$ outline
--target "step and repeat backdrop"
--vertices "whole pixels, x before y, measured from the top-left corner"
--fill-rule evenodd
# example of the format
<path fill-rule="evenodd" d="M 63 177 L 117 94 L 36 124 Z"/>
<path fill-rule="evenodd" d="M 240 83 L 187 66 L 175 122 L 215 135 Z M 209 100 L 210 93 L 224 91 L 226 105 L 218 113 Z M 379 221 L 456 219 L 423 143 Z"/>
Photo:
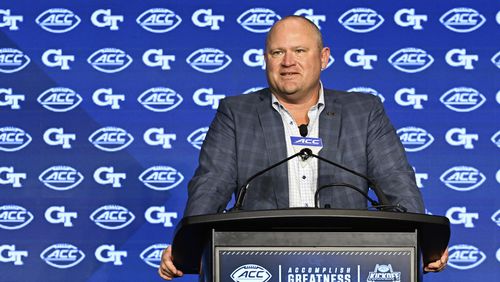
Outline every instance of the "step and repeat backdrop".
<path fill-rule="evenodd" d="M 96 1 L 35 1 L 20 0 L 0 2 L 0 281 L 161 281 L 156 272 L 162 250 L 171 242 L 175 225 L 182 219 L 187 184 L 195 170 L 200 147 L 221 99 L 266 87 L 263 54 L 265 35 L 274 21 L 291 14 L 306 16 L 321 29 L 326 45 L 332 48 L 329 67 L 322 72 L 322 81 L 327 88 L 363 92 L 380 97 L 405 147 L 430 214 L 448 216 L 452 225 L 449 265 L 443 273 L 425 275 L 425 281 L 499 281 L 500 275 L 500 1 L 495 1 L 210 1 Z M 195 281 L 197 276 L 189 275 L 178 281 Z M 382 271 L 398 271 L 389 266 Z M 361 281 L 375 281 L 365 277 Z"/>

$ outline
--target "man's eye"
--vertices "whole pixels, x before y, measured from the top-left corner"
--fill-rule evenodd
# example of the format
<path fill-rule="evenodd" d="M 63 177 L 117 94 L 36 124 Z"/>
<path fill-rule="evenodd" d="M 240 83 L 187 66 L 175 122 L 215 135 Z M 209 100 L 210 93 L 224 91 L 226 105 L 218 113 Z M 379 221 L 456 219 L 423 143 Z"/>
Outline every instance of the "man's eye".
<path fill-rule="evenodd" d="M 297 49 L 296 52 L 299 53 L 303 53 L 307 51 L 304 49 Z"/>
<path fill-rule="evenodd" d="M 283 54 L 283 51 L 272 51 L 272 56 L 278 56 Z"/>

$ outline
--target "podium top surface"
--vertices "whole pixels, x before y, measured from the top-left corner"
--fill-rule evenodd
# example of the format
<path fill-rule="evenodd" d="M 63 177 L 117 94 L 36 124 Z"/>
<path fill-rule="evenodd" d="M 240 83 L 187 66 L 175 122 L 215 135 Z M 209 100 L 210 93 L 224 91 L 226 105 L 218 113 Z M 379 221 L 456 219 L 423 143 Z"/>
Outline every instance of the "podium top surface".
<path fill-rule="evenodd" d="M 198 273 L 203 247 L 208 242 L 212 230 L 221 231 L 243 231 L 262 232 L 285 231 L 330 232 L 411 232 L 418 230 L 420 246 L 424 264 L 439 259 L 442 253 L 447 247 L 450 235 L 449 221 L 446 217 L 421 214 L 392 212 L 357 210 L 320 209 L 304 208 L 292 208 L 290 209 L 254 211 L 243 211 L 186 217 L 182 219 L 176 228 L 172 248 L 175 265 L 185 273 Z"/>

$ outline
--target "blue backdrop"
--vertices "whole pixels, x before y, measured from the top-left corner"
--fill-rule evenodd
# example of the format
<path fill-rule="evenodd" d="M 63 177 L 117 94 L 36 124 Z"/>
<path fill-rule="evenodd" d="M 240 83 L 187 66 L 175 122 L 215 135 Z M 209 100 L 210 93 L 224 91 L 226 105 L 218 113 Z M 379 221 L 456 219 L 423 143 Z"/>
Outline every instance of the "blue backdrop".
<path fill-rule="evenodd" d="M 426 275 L 426 281 L 498 281 L 500 257 L 500 121 L 500 1 L 494 1 L 211 1 L 37 1 L 19 0 L 0 2 L 0 281 L 161 281 L 156 272 L 161 251 L 171 240 L 175 224 L 182 218 L 187 184 L 195 169 L 200 146 L 221 98 L 246 92 L 266 86 L 263 59 L 264 34 L 277 19 L 292 14 L 306 15 L 321 28 L 326 45 L 332 48 L 331 63 L 321 76 L 327 88 L 358 91 L 380 96 L 403 142 L 425 200 L 428 213 L 450 217 L 452 225 L 449 266 L 443 273 Z M 178 281 L 194 281 L 196 276 L 188 276 Z"/>

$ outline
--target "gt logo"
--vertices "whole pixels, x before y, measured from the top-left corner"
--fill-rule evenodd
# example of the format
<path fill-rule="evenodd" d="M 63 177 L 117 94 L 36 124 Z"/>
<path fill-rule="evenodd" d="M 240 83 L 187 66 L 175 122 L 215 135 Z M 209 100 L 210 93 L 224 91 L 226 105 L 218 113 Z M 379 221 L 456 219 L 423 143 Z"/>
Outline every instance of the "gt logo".
<path fill-rule="evenodd" d="M 25 251 L 21 251 L 17 250 L 15 245 L 0 245 L 0 262 L 8 263 L 11 262 L 15 265 L 23 265 L 24 263 L 22 259 L 22 257 L 27 257 L 29 252 Z"/>
<path fill-rule="evenodd" d="M 11 11 L 8 9 L 4 10 L 0 9 L 0 27 L 9 27 L 9 30 L 19 30 L 19 27 L 17 26 L 17 22 L 22 22 L 23 20 L 23 16 L 19 15 L 11 15 Z"/>
<path fill-rule="evenodd" d="M 0 88 L 0 106 L 9 106 L 13 110 L 17 110 L 21 108 L 19 104 L 19 101 L 24 101 L 25 99 L 25 95 L 23 94 L 13 94 L 12 88 Z M 3 93 L 3 102 L 1 96 Z"/>
<path fill-rule="evenodd" d="M 398 90 L 395 94 L 395 100 L 399 105 L 404 106 L 413 106 L 413 109 L 419 109 L 417 110 L 423 109 L 422 102 L 423 101 L 427 101 L 428 99 L 428 95 L 426 94 L 416 94 L 415 92 L 415 88 L 403 88 Z"/>
<path fill-rule="evenodd" d="M 195 11 L 192 16 L 192 21 L 196 26 L 201 27 L 210 27 L 211 30 L 220 30 L 219 22 L 224 22 L 225 18 L 224 15 L 212 15 L 212 9 L 200 9 L 196 11 Z"/>
<path fill-rule="evenodd" d="M 94 25 L 98 27 L 109 27 L 110 30 L 114 31 L 119 30 L 118 24 L 116 23 L 124 21 L 124 17 L 121 15 L 111 15 L 111 11 L 110 9 L 104 10 L 106 9 L 100 9 L 95 11 L 94 12 L 91 17 L 91 20 Z"/>
<path fill-rule="evenodd" d="M 104 185 L 108 184 L 112 184 L 113 189 L 114 188 L 121 188 L 122 186 L 121 182 L 119 181 L 122 179 L 126 179 L 126 174 L 124 173 L 115 173 L 114 171 L 114 167 L 99 167 L 94 173 L 94 180 L 98 183 Z"/>
<path fill-rule="evenodd" d="M 50 206 L 45 212 L 45 219 L 50 223 L 54 224 L 58 224 L 63 223 L 64 228 L 65 227 L 72 227 L 73 225 L 72 219 L 76 219 L 78 215 L 76 212 L 66 212 L 66 208 L 63 206 Z"/>
<path fill-rule="evenodd" d="M 112 88 L 100 88 L 95 91 L 92 96 L 92 99 L 95 104 L 102 107 L 107 106 L 111 106 L 111 109 L 116 110 L 116 109 L 120 109 L 120 105 L 119 102 L 121 101 L 125 101 L 125 95 L 121 94 L 113 94 L 113 92 Z"/>
<path fill-rule="evenodd" d="M 75 56 L 71 55 L 62 55 L 62 50 L 60 49 L 50 49 L 46 51 L 45 51 L 42 56 L 42 60 L 45 65 L 49 67 L 60 67 L 61 70 L 68 70 L 70 69 L 68 61 L 73 61 L 75 60 Z"/>
<path fill-rule="evenodd" d="M 453 49 L 449 51 L 448 51 L 445 57 L 446 60 L 449 65 L 453 67 L 464 67 L 465 70 L 472 70 L 475 68 L 472 64 L 473 61 L 478 61 L 478 55 L 468 55 L 466 54 L 467 50 L 465 49 Z"/>
<path fill-rule="evenodd" d="M 172 147 L 171 142 L 172 140 L 176 141 L 176 134 L 165 134 L 165 132 L 163 128 L 149 128 L 144 134 L 144 141 L 148 144 L 152 146 L 160 145 L 165 149 L 171 149 Z"/>
<path fill-rule="evenodd" d="M 163 50 L 159 49 L 152 49 L 148 50 L 144 53 L 142 58 L 145 65 L 152 67 L 161 67 L 162 70 L 170 70 L 171 68 L 169 62 L 171 61 L 175 61 L 175 56 L 173 55 L 163 55 Z"/>
<path fill-rule="evenodd" d="M 404 27 L 410 27 L 410 26 L 415 30 L 422 30 L 423 28 L 421 22 L 424 22 L 428 20 L 428 19 L 427 15 L 416 15 L 415 13 L 415 9 L 401 9 L 396 12 L 394 16 L 394 20 L 399 26 Z"/>
<path fill-rule="evenodd" d="M 70 149 L 71 147 L 70 140 L 76 140 L 76 135 L 74 134 L 65 134 L 63 128 L 51 128 L 47 130 L 46 130 L 43 136 L 44 140 L 48 145 L 55 146 L 62 145 L 63 150 L 64 149 Z"/>
<path fill-rule="evenodd" d="M 12 185 L 13 188 L 17 188 L 22 187 L 21 179 L 26 179 L 28 174 L 24 173 L 15 173 L 13 167 L 0 167 L 0 184 L 3 185 Z"/>
<path fill-rule="evenodd" d="M 465 149 L 473 149 L 474 147 L 472 141 L 478 141 L 479 137 L 478 134 L 467 134 L 465 128 L 452 128 L 446 132 L 446 140 L 450 145 L 455 146 L 464 146 Z"/>
<path fill-rule="evenodd" d="M 199 88 L 193 95 L 193 99 L 196 104 L 200 106 L 211 106 L 212 109 L 217 109 L 219 105 L 219 101 L 224 98 L 225 98 L 225 94 L 214 94 L 213 88 Z"/>
<path fill-rule="evenodd" d="M 161 206 L 152 206 L 145 211 L 145 217 L 148 222 L 152 224 L 163 224 L 164 227 L 171 227 L 173 226 L 172 219 L 176 219 L 177 217 L 177 213 L 175 212 L 167 212 L 165 211 L 165 207 Z"/>
<path fill-rule="evenodd" d="M 361 67 L 365 70 L 373 70 L 372 61 L 377 61 L 377 55 L 365 55 L 365 49 L 351 49 L 345 53 L 344 58 L 345 62 L 350 66 L 355 67 Z"/>

